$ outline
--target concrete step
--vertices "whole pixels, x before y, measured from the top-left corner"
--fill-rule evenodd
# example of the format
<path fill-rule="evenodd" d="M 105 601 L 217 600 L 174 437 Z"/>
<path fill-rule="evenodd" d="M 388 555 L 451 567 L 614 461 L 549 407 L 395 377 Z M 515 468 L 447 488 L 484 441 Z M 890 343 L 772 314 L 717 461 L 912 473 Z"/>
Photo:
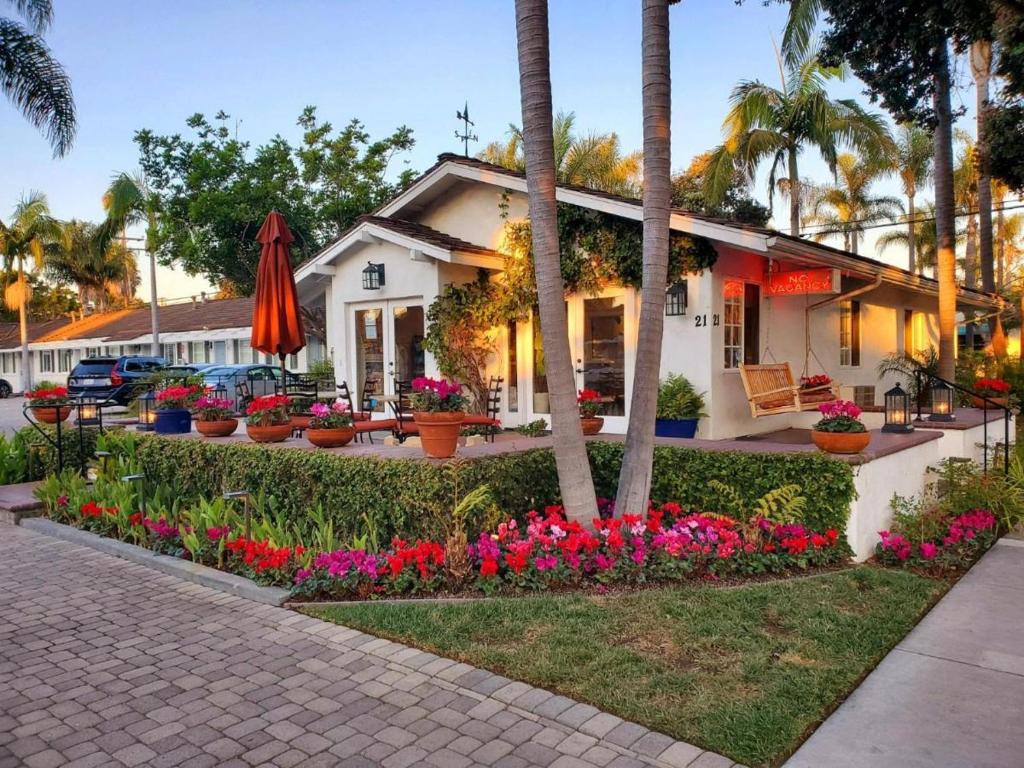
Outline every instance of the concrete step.
<path fill-rule="evenodd" d="M 35 517 L 41 515 L 43 511 L 43 504 L 34 495 L 35 489 L 39 487 L 40 482 L 35 481 L 31 482 L 21 483 L 0 486 L 0 522 L 15 525 L 24 517 Z"/>

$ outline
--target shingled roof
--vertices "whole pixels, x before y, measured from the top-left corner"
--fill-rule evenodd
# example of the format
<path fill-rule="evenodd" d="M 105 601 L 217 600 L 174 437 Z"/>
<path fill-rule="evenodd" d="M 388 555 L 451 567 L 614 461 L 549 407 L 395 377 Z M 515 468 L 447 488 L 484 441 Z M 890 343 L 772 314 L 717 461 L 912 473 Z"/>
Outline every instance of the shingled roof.
<path fill-rule="evenodd" d="M 460 251 L 500 257 L 500 254 L 492 249 L 476 245 L 457 237 L 442 232 L 420 223 L 405 220 L 372 215 L 360 216 L 356 223 L 356 227 L 361 223 L 368 223 L 383 227 L 392 231 L 450 251 Z"/>
<path fill-rule="evenodd" d="M 68 318 L 62 317 L 46 321 L 29 323 L 27 330 L 28 341 L 31 343 L 37 341 L 42 337 L 70 323 Z M 0 323 L 0 348 L 9 349 L 20 346 L 20 328 L 18 323 Z"/>

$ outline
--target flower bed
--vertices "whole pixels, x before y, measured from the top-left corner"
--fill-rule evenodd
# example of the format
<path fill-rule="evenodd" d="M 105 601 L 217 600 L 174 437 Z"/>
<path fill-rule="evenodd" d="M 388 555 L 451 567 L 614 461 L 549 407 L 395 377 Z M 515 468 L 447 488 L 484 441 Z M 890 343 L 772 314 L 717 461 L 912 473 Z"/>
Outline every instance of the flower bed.
<path fill-rule="evenodd" d="M 949 519 L 934 535 L 924 538 L 913 539 L 910 535 L 897 531 L 879 531 L 880 540 L 876 547 L 876 555 L 881 563 L 930 570 L 959 570 L 968 567 L 984 553 L 996 540 L 998 526 L 996 516 L 988 509 L 973 509 Z"/>

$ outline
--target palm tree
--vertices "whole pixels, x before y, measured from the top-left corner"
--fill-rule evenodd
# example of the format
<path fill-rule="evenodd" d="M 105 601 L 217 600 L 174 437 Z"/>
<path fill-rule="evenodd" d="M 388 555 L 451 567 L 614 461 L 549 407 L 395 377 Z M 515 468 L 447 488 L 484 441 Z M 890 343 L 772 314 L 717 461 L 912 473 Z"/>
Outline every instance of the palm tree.
<path fill-rule="evenodd" d="M 553 138 L 547 0 L 515 0 L 523 127 L 522 134 L 537 295 L 551 409 L 553 448 L 562 499 L 568 518 L 587 524 L 598 515 L 590 466 L 577 409 L 574 372 L 570 353 L 559 252 L 556 191 L 556 170 Z"/>
<path fill-rule="evenodd" d="M 934 149 L 932 136 L 930 132 L 912 123 L 904 123 L 899 126 L 895 147 L 895 164 L 907 202 L 907 231 L 908 269 L 912 272 L 918 271 L 917 254 L 917 238 L 915 234 L 916 216 L 916 196 L 919 186 L 925 184 L 931 175 Z"/>
<path fill-rule="evenodd" d="M 102 228 L 102 236 L 111 242 L 117 232 L 123 232 L 127 227 L 139 224 L 145 224 L 145 249 L 149 261 L 150 283 L 151 352 L 155 357 L 160 355 L 158 304 L 158 295 L 156 277 L 156 255 L 159 245 L 159 218 L 161 210 L 161 202 L 158 194 L 151 187 L 142 173 L 132 174 L 122 173 L 115 177 L 103 198 L 103 205 L 108 214 Z"/>
<path fill-rule="evenodd" d="M 669 25 L 669 0 L 644 0 L 642 10 L 643 177 L 643 270 L 637 351 L 629 421 L 615 507 L 622 512 L 645 513 L 649 502 L 654 450 L 654 433 L 664 325 L 665 287 L 667 283 L 672 192 L 670 147 L 671 131 L 671 87 Z"/>
<path fill-rule="evenodd" d="M 781 88 L 773 88 L 759 81 L 742 81 L 734 88 L 730 98 L 731 108 L 723 123 L 725 142 L 713 151 L 706 196 L 712 201 L 721 200 L 737 168 L 751 178 L 763 161 L 770 160 L 768 191 L 771 204 L 781 168 L 787 172 L 784 189 L 790 201 L 790 234 L 799 237 L 801 217 L 801 185 L 798 166 L 798 156 L 807 147 L 815 147 L 833 171 L 840 147 L 849 147 L 871 156 L 884 154 L 890 149 L 892 141 L 882 117 L 866 111 L 852 100 L 830 100 L 826 90 L 828 80 L 845 78 L 844 67 L 824 67 L 818 60 L 815 52 L 811 52 L 798 61 L 785 65 L 779 60 Z"/>
<path fill-rule="evenodd" d="M 969 59 L 973 77 L 976 85 L 976 105 L 977 145 L 976 156 L 978 175 L 977 207 L 979 219 L 979 255 L 982 289 L 991 293 L 995 288 L 992 217 L 992 190 L 987 151 L 986 118 L 989 106 L 989 82 L 992 66 L 992 43 L 986 40 L 977 40 L 972 43 L 969 53 Z"/>
<path fill-rule="evenodd" d="M 812 195 L 812 213 L 804 221 L 805 225 L 809 224 L 823 226 L 823 230 L 812 236 L 818 243 L 836 235 L 842 235 L 845 249 L 856 254 L 867 225 L 893 221 L 902 211 L 902 204 L 897 198 L 889 196 L 872 196 L 870 188 L 875 181 L 889 173 L 889 168 L 879 161 L 862 159 L 845 152 L 837 157 L 835 183 L 814 188 Z"/>
<path fill-rule="evenodd" d="M 913 236 L 917 255 L 915 264 L 917 272 L 923 274 L 925 270 L 935 270 L 937 263 L 937 238 L 935 218 L 935 208 L 932 203 L 927 202 L 916 210 L 912 236 L 910 226 L 905 230 L 890 230 L 880 236 L 876 243 L 877 252 L 882 255 L 887 249 L 895 247 L 905 249 L 909 247 L 910 237 Z M 966 232 L 961 228 L 956 231 L 955 242 L 959 244 L 965 242 Z"/>
<path fill-rule="evenodd" d="M 53 149 L 54 157 L 62 157 L 70 150 L 76 131 L 76 118 L 70 80 L 60 63 L 55 60 L 42 38 L 52 21 L 52 0 L 8 0 L 23 18 L 25 25 L 9 18 L 0 17 L 0 89 L 32 125 L 44 132 Z"/>
<path fill-rule="evenodd" d="M 632 196 L 636 194 L 640 185 L 641 154 L 637 152 L 623 154 L 617 133 L 578 135 L 574 133 L 575 113 L 559 112 L 554 119 L 552 131 L 555 158 L 556 176 L 559 183 L 588 187 L 602 191 Z M 510 123 L 507 142 L 491 142 L 479 155 L 480 159 L 518 171 L 525 170 L 522 129 Z"/>
<path fill-rule="evenodd" d="M 100 311 L 105 310 L 113 299 L 126 303 L 132 299 L 138 282 L 138 272 L 134 254 L 121 243 L 101 244 L 98 225 L 73 220 L 60 225 L 60 237 L 45 249 L 42 266 L 47 276 L 60 283 L 74 283 L 78 292 L 79 303 L 84 306 L 91 302 Z"/>
<path fill-rule="evenodd" d="M 935 91 L 934 102 L 935 122 L 934 135 L 935 147 L 934 173 L 936 217 L 937 258 L 936 275 L 939 285 L 939 376 L 948 381 L 953 381 L 955 375 L 957 287 L 956 283 L 955 222 L 953 180 L 953 157 L 951 88 L 948 50 L 944 42 L 940 47 L 940 59 L 935 76 Z"/>
<path fill-rule="evenodd" d="M 23 385 L 26 390 L 31 386 L 31 371 L 27 329 L 27 305 L 31 298 L 31 291 L 25 276 L 26 261 L 31 259 L 33 269 L 42 264 L 46 247 L 60 237 L 60 225 L 50 214 L 46 196 L 38 192 L 32 192 L 22 198 L 16 206 L 8 223 L 0 222 L 0 257 L 2 257 L 5 287 L 4 300 L 9 308 L 18 310 L 22 356 Z M 11 283 L 11 277 L 16 275 L 15 280 Z"/>
<path fill-rule="evenodd" d="M 977 214 L 980 190 L 976 146 L 971 136 L 962 130 L 954 130 L 954 136 L 960 144 L 953 173 L 954 204 L 957 212 L 966 218 L 966 240 L 964 261 L 964 281 L 967 286 L 973 288 L 977 286 L 977 268 L 978 264 L 977 253 L 978 229 Z"/>

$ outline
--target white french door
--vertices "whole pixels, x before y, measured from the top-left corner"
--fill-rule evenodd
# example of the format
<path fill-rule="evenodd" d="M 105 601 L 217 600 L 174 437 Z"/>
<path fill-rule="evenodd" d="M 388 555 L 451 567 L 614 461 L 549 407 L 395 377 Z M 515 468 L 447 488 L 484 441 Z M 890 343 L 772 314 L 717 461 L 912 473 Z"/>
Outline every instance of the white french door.
<path fill-rule="evenodd" d="M 425 374 L 425 361 L 422 343 L 424 336 L 424 311 L 422 299 L 417 297 L 408 299 L 373 301 L 350 304 L 348 322 L 352 339 L 350 369 L 355 373 L 350 384 L 356 410 L 362 410 L 367 399 L 373 400 L 375 395 L 396 395 L 396 381 L 408 382 Z M 373 403 L 373 410 L 385 411 L 383 401 Z"/>

